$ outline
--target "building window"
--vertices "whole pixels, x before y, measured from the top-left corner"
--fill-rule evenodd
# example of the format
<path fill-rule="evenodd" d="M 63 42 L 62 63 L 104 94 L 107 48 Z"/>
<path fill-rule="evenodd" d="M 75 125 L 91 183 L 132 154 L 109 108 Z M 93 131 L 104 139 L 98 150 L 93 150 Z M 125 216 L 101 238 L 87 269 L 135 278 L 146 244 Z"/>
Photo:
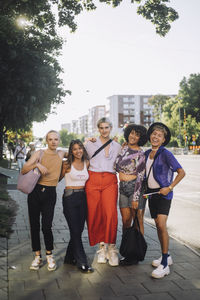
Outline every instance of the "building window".
<path fill-rule="evenodd" d="M 127 108 L 131 109 L 129 108 L 134 108 L 134 103 L 129 103 L 131 104 L 124 104 L 123 107 L 125 109 L 129 109 Z"/>
<path fill-rule="evenodd" d="M 128 110 L 124 110 L 123 113 L 125 115 L 132 115 L 136 112 L 134 110 L 130 109 Z"/>
<path fill-rule="evenodd" d="M 143 108 L 145 109 L 149 109 L 150 107 L 151 106 L 147 104 L 143 104 Z"/>
<path fill-rule="evenodd" d="M 125 115 L 129 115 L 129 110 L 124 110 L 123 113 Z"/>
<path fill-rule="evenodd" d="M 134 98 L 132 98 L 124 97 L 123 100 L 124 103 L 134 103 Z"/>

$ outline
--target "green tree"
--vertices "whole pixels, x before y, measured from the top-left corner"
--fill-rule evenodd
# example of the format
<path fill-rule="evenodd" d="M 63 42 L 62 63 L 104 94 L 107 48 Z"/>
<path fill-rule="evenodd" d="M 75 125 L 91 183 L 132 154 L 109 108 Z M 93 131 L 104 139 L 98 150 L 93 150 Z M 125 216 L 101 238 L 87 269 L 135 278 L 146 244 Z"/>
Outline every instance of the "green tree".
<path fill-rule="evenodd" d="M 184 110 L 186 111 L 183 105 L 183 103 L 178 96 L 177 97 L 171 98 L 167 101 L 167 102 L 163 107 L 163 121 L 169 128 L 171 132 L 172 136 L 170 144 L 172 146 L 176 146 L 176 145 L 180 146 L 180 147 L 185 145 L 185 138 L 187 135 L 187 143 L 191 143 L 190 142 L 192 135 L 194 135 L 198 136 L 200 131 L 200 122 L 197 122 L 196 118 L 191 116 L 192 115 L 186 113 L 185 118 L 185 123 L 184 120 Z"/>
<path fill-rule="evenodd" d="M 159 94 L 155 95 L 150 98 L 149 97 L 148 103 L 153 106 L 153 110 L 154 116 L 155 121 L 161 121 L 162 119 L 162 115 L 163 107 L 167 101 L 170 97 L 168 96 L 163 95 Z"/>
<path fill-rule="evenodd" d="M 171 132 L 171 140 L 169 146 L 181 146 L 182 144 L 183 134 L 181 130 L 182 128 L 182 123 L 180 118 L 179 120 L 179 103 L 176 98 L 176 97 L 169 99 L 165 105 L 163 107 L 163 120 L 162 120 L 169 128 Z"/>
<path fill-rule="evenodd" d="M 2 145 L 3 135 L 7 130 L 17 131 L 19 129 L 30 130 L 33 121 L 41 121 L 45 120 L 51 111 L 52 105 L 62 103 L 62 98 L 66 95 L 66 91 L 62 88 L 62 81 L 59 77 L 61 68 L 54 56 L 58 55 L 58 52 L 62 44 L 58 37 L 52 38 L 45 34 L 40 32 L 32 26 L 23 31 L 16 27 L 14 18 L 4 17 L 0 16 L 1 27 L 0 36 L 0 41 L 1 45 L 0 50 L 0 128 L 0 145 L 2 151 Z M 0 157 L 2 157 L 2 152 L 1 150 Z"/>
<path fill-rule="evenodd" d="M 16 9 L 21 14 L 26 15 L 28 19 L 33 19 L 35 25 L 37 25 L 40 29 L 43 28 L 48 31 L 55 31 L 55 18 L 51 10 L 51 4 L 56 5 L 58 11 L 58 15 L 59 19 L 58 22 L 59 26 L 67 25 L 72 31 L 76 30 L 77 26 L 75 18 L 84 10 L 93 10 L 97 8 L 96 3 L 98 1 L 90 0 L 44 0 L 9 0 L 5 1 L 0 1 L 0 11 L 7 12 L 6 13 Z M 130 0 L 131 3 L 137 5 L 137 14 L 142 16 L 148 20 L 152 22 L 156 29 L 156 33 L 164 37 L 171 27 L 170 23 L 174 22 L 178 18 L 178 14 L 173 8 L 166 5 L 171 0 Z M 118 6 L 125 0 L 99 0 L 99 2 L 105 3 L 114 7 Z"/>
<path fill-rule="evenodd" d="M 57 60 L 62 44 L 62 40 L 58 37 L 56 26 L 63 26 L 67 25 L 73 31 L 77 29 L 76 20 L 76 16 L 80 14 L 83 10 L 92 10 L 97 8 L 93 0 L 8 0 L 0 2 L 0 93 L 0 159 L 2 156 L 3 134 L 8 130 L 16 131 L 19 129 L 30 130 L 33 121 L 41 121 L 45 120 L 56 104 L 62 103 L 62 99 L 68 91 L 64 90 L 62 81 L 59 76 L 62 70 Z M 155 25 L 157 33 L 163 36 L 169 31 L 171 22 L 175 21 L 178 17 L 177 12 L 166 4 L 170 0 L 132 0 L 130 1 L 138 6 L 137 13 L 150 21 Z M 116 7 L 124 0 L 98 0 Z M 52 10 L 53 5 L 57 7 L 58 16 L 58 20 Z M 16 23 L 20 24 L 21 17 L 21 29 Z"/>
<path fill-rule="evenodd" d="M 189 114 L 186 118 L 186 134 L 188 142 L 188 144 L 192 145 L 192 135 L 196 135 L 194 136 L 199 137 L 200 131 L 200 122 L 197 122 L 195 117 L 193 117 L 190 115 Z"/>
<path fill-rule="evenodd" d="M 77 135 L 73 133 L 67 133 L 69 132 L 65 129 L 63 129 L 59 132 L 60 134 L 61 146 L 65 147 L 69 147 L 70 142 L 74 139 L 77 139 Z"/>
<path fill-rule="evenodd" d="M 185 109 L 187 114 L 190 115 L 195 118 L 197 122 L 200 122 L 200 73 L 196 74 L 191 74 L 187 80 L 185 76 L 183 79 L 180 83 L 180 88 L 178 96 L 181 101 L 182 105 Z"/>
<path fill-rule="evenodd" d="M 9 130 L 8 129 L 7 134 L 8 142 L 14 142 L 16 138 L 17 139 L 21 139 L 25 141 L 24 142 L 28 144 L 32 141 L 34 140 L 34 138 L 32 130 L 27 131 L 23 130 L 19 130 L 17 133 Z"/>

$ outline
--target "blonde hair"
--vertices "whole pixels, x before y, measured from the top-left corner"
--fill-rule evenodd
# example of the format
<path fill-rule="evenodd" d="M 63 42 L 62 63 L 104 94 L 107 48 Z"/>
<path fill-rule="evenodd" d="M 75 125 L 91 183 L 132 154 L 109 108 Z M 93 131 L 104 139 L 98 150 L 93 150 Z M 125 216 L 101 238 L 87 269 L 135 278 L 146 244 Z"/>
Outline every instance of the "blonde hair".
<path fill-rule="evenodd" d="M 154 127 L 153 125 L 152 132 L 153 134 L 153 131 L 158 130 L 164 133 L 164 137 L 165 137 L 167 136 L 167 132 L 165 128 L 161 125 L 155 125 Z"/>
<path fill-rule="evenodd" d="M 48 136 L 51 132 L 52 133 L 56 133 L 58 136 L 60 140 L 60 135 L 58 131 L 54 130 L 51 130 L 47 132 L 46 136 L 45 140 L 46 139 L 47 142 Z"/>
<path fill-rule="evenodd" d="M 100 119 L 99 119 L 97 123 L 97 126 L 99 129 L 100 125 L 100 124 L 104 123 L 108 123 L 111 128 L 112 128 L 112 124 L 108 118 L 104 117 Z"/>

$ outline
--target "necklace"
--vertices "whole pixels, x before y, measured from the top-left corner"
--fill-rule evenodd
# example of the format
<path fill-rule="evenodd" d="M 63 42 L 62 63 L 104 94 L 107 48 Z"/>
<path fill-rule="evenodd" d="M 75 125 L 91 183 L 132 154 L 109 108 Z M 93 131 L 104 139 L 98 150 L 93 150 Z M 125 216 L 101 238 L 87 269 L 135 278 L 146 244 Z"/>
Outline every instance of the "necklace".
<path fill-rule="evenodd" d="M 155 149 L 151 149 L 151 151 L 157 151 L 159 149 L 157 148 Z"/>

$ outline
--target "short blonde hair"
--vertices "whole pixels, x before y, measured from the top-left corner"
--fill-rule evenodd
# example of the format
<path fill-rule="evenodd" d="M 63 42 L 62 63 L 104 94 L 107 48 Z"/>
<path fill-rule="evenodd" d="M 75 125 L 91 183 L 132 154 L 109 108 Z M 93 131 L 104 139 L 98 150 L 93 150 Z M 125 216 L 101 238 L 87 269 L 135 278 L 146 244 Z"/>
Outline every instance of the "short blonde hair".
<path fill-rule="evenodd" d="M 164 133 L 164 137 L 165 137 L 167 136 L 167 132 L 165 128 L 161 125 L 155 125 L 154 127 L 153 125 L 152 132 L 153 134 L 153 131 L 158 130 Z"/>
<path fill-rule="evenodd" d="M 99 129 L 100 125 L 100 124 L 104 123 L 108 123 L 111 128 L 112 128 L 112 124 L 108 118 L 104 117 L 100 119 L 99 119 L 97 123 L 97 126 Z"/>
<path fill-rule="evenodd" d="M 60 135 L 58 131 L 54 130 L 51 130 L 47 132 L 46 137 L 46 142 L 48 138 L 48 135 L 51 133 L 56 133 L 58 136 L 60 140 Z"/>

